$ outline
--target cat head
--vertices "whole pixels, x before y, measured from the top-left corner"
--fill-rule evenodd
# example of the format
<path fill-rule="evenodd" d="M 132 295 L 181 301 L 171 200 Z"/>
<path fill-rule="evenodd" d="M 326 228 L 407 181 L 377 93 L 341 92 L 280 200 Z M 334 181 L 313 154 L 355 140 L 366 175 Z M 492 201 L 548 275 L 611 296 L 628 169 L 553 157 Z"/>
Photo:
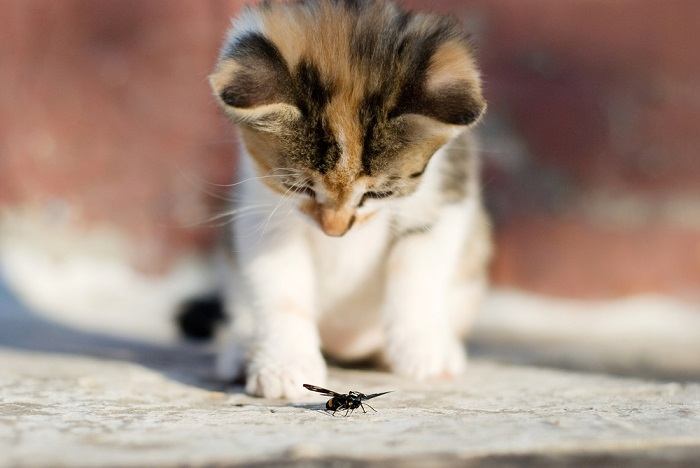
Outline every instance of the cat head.
<path fill-rule="evenodd" d="M 481 80 L 468 42 L 458 22 L 448 17 L 404 11 L 391 2 L 379 0 L 304 0 L 295 2 L 265 2 L 257 8 L 249 8 L 235 21 L 210 80 L 216 97 L 228 115 L 239 125 L 243 142 L 261 175 L 277 175 L 260 179 L 279 194 L 299 193 L 301 210 L 315 220 L 327 234 L 337 236 L 348 231 L 357 218 L 365 218 L 387 201 L 414 193 L 433 154 L 482 115 L 486 106 L 481 91 Z"/>

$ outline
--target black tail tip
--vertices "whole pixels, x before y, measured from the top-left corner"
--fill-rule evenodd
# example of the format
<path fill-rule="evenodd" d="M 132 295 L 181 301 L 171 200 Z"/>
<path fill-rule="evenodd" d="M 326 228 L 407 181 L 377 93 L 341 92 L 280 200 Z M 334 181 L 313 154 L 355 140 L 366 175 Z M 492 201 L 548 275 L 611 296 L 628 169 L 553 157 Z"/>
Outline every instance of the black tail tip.
<path fill-rule="evenodd" d="M 223 308 L 222 300 L 218 297 L 212 296 L 191 299 L 182 304 L 176 318 L 180 333 L 185 338 L 197 341 L 203 341 L 210 340 L 215 334 L 217 328 L 225 322 L 227 318 Z"/>

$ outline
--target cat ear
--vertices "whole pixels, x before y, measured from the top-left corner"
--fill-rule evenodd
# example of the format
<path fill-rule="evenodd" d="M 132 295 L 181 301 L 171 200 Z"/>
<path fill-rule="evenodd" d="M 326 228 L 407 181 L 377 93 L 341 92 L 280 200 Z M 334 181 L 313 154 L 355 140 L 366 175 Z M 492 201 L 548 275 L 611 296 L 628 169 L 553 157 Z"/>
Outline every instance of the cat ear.
<path fill-rule="evenodd" d="M 232 41 L 223 52 L 214 72 L 209 78 L 212 89 L 225 111 L 237 122 L 262 130 L 274 131 L 284 122 L 296 119 L 301 115 L 299 110 L 293 103 L 291 77 L 286 62 L 275 45 L 260 33 L 249 33 Z"/>
<path fill-rule="evenodd" d="M 418 74 L 420 83 L 415 83 L 399 98 L 397 109 L 399 114 L 417 114 L 432 118 L 446 124 L 462 126 L 467 126 L 476 123 L 486 110 L 486 102 L 482 94 L 480 75 L 467 44 L 461 40 L 450 40 L 438 46 L 431 56 L 427 68 Z"/>

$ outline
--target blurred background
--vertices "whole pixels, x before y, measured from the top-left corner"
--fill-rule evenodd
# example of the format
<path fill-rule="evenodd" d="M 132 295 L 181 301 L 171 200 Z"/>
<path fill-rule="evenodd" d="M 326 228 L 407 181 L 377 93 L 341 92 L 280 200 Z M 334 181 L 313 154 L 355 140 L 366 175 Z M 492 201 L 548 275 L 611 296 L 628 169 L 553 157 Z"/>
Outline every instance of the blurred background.
<path fill-rule="evenodd" d="M 700 7 L 697 0 L 527 0 L 411 0 L 404 4 L 456 14 L 473 34 L 484 73 L 489 112 L 479 131 L 485 163 L 484 188 L 495 228 L 497 254 L 491 271 L 495 290 L 487 302 L 473 341 L 478 349 L 509 359 L 626 372 L 700 376 L 700 62 L 696 46 Z M 209 220 L 223 208 L 222 199 L 235 167 L 235 133 L 215 106 L 206 80 L 230 19 L 244 4 L 238 1 L 138 0 L 3 0 L 0 18 L 0 262 L 6 290 L 26 306 L 87 329 L 161 341 L 172 338 L 172 328 L 162 326 L 182 297 L 210 290 L 211 284 L 209 258 L 219 223 Z M 6 310 L 0 344 L 12 342 L 26 322 Z"/>

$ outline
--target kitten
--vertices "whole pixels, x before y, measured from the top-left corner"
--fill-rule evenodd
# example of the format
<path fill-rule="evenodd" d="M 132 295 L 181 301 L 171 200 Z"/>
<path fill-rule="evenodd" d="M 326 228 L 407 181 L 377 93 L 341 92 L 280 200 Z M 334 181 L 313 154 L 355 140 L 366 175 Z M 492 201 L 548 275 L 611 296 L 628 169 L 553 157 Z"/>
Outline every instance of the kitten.
<path fill-rule="evenodd" d="M 269 2 L 245 10 L 232 27 L 210 81 L 219 103 L 239 128 L 242 146 L 235 200 L 229 277 L 226 286 L 227 310 L 233 318 L 228 344 L 217 365 L 220 376 L 231 379 L 245 369 L 248 393 L 273 398 L 294 398 L 303 393 L 302 383 L 324 384 L 327 369 L 321 351 L 339 360 L 356 360 L 378 355 L 394 372 L 418 379 L 457 375 L 465 370 L 465 352 L 460 338 L 468 329 L 486 284 L 486 267 L 490 253 L 489 225 L 481 207 L 477 160 L 465 130 L 479 119 L 485 108 L 479 75 L 467 39 L 456 21 L 438 15 L 408 12 L 386 0 L 304 0 L 295 2 Z"/>

